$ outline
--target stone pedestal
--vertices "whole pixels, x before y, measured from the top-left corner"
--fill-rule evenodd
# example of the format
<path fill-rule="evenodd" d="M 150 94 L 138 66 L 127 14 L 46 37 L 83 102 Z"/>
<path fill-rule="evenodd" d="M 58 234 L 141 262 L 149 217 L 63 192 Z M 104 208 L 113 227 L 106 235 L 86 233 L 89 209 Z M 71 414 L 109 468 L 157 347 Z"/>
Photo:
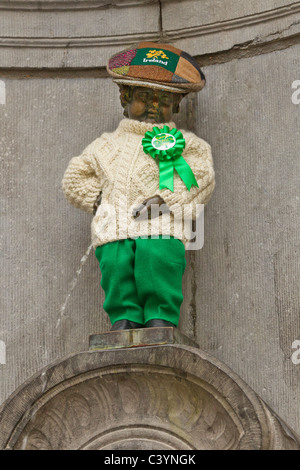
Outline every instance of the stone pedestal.
<path fill-rule="evenodd" d="M 87 449 L 102 450 L 138 450 L 145 449 L 167 450 L 278 449 L 300 449 L 300 440 L 260 399 L 242 380 L 225 365 L 194 346 L 190 346 L 191 341 L 172 328 L 114 332 L 90 337 L 90 351 L 75 354 L 47 367 L 24 384 L 5 402 L 0 411 L 0 449 L 63 450 Z"/>
<path fill-rule="evenodd" d="M 198 347 L 197 343 L 185 335 L 181 333 L 178 329 L 170 327 L 154 327 L 152 328 L 147 328 L 128 330 L 111 331 L 106 333 L 91 335 L 89 339 L 89 349 L 92 350 L 115 349 L 133 347 L 149 346 L 169 344 L 184 344 L 190 346 Z"/>

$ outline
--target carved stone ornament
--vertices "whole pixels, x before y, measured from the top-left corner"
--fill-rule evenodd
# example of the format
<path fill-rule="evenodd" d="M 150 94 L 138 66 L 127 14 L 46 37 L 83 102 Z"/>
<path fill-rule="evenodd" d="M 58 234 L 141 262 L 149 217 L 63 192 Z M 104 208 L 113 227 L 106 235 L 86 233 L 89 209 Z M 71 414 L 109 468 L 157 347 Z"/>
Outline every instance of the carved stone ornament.
<path fill-rule="evenodd" d="M 166 0 L 82 0 L 0 0 L 0 59 L 1 67 L 9 68 L 42 69 L 85 69 L 104 67 L 109 57 L 116 51 L 141 41 L 158 41 L 163 38 L 168 42 L 174 44 L 178 41 L 182 50 L 188 50 L 192 55 L 207 54 L 238 49 L 247 45 L 261 47 L 276 39 L 281 40 L 298 34 L 298 26 L 300 15 L 300 5 L 297 1 L 276 0 L 276 2 L 251 2 L 244 0 L 227 0 L 225 9 L 217 1 L 201 0 L 201 14 L 199 14 L 199 0 L 181 0 L 181 9 L 178 13 L 178 2 Z"/>
<path fill-rule="evenodd" d="M 145 347 L 130 347 L 123 349 L 93 350 L 72 355 L 48 367 L 36 375 L 16 391 L 0 409 L 0 449 L 47 450 L 89 449 L 100 450 L 163 450 L 276 449 L 300 449 L 300 440 L 259 398 L 244 382 L 225 365 L 197 348 L 180 344 L 167 344 Z"/>

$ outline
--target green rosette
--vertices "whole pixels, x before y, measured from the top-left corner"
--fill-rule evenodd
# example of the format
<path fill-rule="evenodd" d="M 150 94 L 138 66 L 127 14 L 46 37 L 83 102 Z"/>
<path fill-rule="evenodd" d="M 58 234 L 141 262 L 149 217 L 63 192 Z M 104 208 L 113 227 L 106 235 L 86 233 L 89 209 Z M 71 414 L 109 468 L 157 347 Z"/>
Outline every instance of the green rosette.
<path fill-rule="evenodd" d="M 178 174 L 185 184 L 189 192 L 193 184 L 198 188 L 198 184 L 194 175 L 189 165 L 182 156 L 183 149 L 185 148 L 185 140 L 183 137 L 182 133 L 175 128 L 171 129 L 165 125 L 162 129 L 157 127 L 153 127 L 154 130 L 146 132 L 142 141 L 143 150 L 153 158 L 158 159 L 159 167 L 159 189 L 167 188 L 173 192 L 174 190 L 174 170 L 176 170 Z"/>

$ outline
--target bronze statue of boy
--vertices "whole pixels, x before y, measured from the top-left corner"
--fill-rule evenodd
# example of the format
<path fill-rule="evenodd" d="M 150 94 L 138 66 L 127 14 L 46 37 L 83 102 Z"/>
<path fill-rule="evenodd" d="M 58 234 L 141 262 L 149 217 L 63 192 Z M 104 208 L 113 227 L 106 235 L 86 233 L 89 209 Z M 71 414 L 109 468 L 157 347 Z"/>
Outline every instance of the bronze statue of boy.
<path fill-rule="evenodd" d="M 202 89 L 205 83 L 204 75 L 193 58 L 188 54 L 170 45 L 145 42 L 114 55 L 110 60 L 107 69 L 120 89 L 120 95 L 125 117 L 114 132 L 104 134 L 89 145 L 79 157 L 74 157 L 70 162 L 63 179 L 63 187 L 66 197 L 74 206 L 93 213 L 92 228 L 92 241 L 102 274 L 101 284 L 105 292 L 104 310 L 109 314 L 113 330 L 178 325 L 182 300 L 182 277 L 186 266 L 185 247 L 188 241 L 183 225 L 183 218 L 192 220 L 195 216 L 197 207 L 208 202 L 215 185 L 213 164 L 210 145 L 190 132 L 177 129 L 172 119 L 173 114 L 178 112 L 181 99 L 188 93 Z"/>

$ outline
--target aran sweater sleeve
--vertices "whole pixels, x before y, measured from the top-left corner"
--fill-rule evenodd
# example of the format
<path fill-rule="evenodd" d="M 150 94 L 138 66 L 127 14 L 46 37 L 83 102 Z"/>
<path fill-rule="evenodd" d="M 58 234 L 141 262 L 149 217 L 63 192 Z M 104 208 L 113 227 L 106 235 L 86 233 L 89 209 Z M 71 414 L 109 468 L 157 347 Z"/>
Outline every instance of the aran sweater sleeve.
<path fill-rule="evenodd" d="M 177 211 L 181 212 L 182 205 L 185 205 L 185 213 L 194 218 L 196 204 L 205 204 L 209 201 L 215 186 L 215 176 L 211 148 L 208 143 L 191 133 L 187 133 L 185 137 L 186 139 L 186 147 L 182 155 L 191 168 L 196 179 L 199 187 L 193 186 L 188 190 L 184 183 L 176 172 L 174 174 L 174 192 L 167 189 L 163 189 L 159 193 L 169 208 L 175 215 Z"/>
<path fill-rule="evenodd" d="M 95 146 L 97 141 L 95 141 L 85 148 L 82 154 L 71 159 L 63 177 L 62 184 L 63 191 L 67 200 L 74 206 L 93 214 L 93 205 L 97 198 L 102 188 L 102 175 L 101 170 L 95 156 Z"/>

